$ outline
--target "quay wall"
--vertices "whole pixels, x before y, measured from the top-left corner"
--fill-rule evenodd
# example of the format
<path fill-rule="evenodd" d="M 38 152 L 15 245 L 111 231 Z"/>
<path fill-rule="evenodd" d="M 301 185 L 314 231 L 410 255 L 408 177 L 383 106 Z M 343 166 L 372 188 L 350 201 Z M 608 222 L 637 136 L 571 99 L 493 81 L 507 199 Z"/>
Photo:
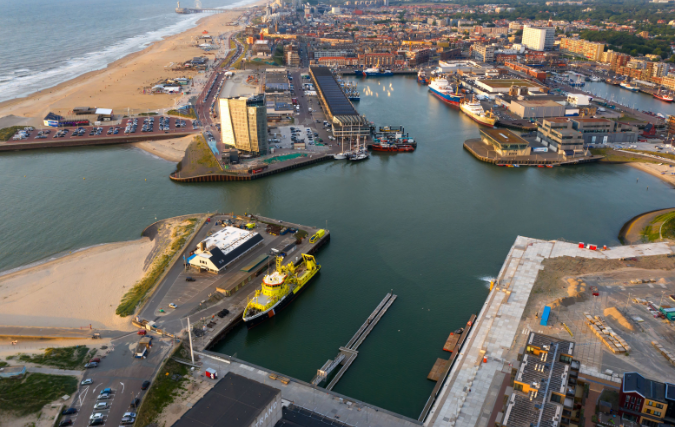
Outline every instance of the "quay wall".
<path fill-rule="evenodd" d="M 179 177 L 172 174 L 170 175 L 170 179 L 177 182 L 191 183 L 200 182 L 240 181 L 249 181 L 262 178 L 286 171 L 303 167 L 333 159 L 332 155 L 325 155 L 315 158 L 313 158 L 286 166 L 264 171 L 260 173 L 251 173 L 239 174 L 233 173 L 229 174 L 225 173 L 212 174 L 208 175 L 200 175 L 188 177 Z"/>
<path fill-rule="evenodd" d="M 522 165 L 527 166 L 550 165 L 562 166 L 565 165 L 573 165 L 597 162 L 603 158 L 602 156 L 587 157 L 564 161 L 551 159 L 530 159 L 501 157 L 495 157 L 495 158 L 482 155 L 473 149 L 467 142 L 472 141 L 470 140 L 464 142 L 463 147 L 479 160 L 488 163 L 499 165 Z"/>
<path fill-rule="evenodd" d="M 4 143 L 0 144 L 0 152 L 5 151 L 17 151 L 32 150 L 90 146 L 122 144 L 179 138 L 193 134 L 194 132 L 179 132 L 174 133 L 157 135 L 141 135 L 112 137 L 108 137 L 97 139 L 92 138 L 86 139 L 59 140 L 46 142 L 14 143 Z"/>

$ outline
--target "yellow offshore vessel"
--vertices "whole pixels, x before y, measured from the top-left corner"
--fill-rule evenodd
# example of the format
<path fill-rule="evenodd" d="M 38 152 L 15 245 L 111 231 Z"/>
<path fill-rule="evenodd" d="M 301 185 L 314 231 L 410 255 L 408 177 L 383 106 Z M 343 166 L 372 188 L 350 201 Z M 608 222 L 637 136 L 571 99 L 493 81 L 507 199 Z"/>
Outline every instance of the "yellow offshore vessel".
<path fill-rule="evenodd" d="M 276 270 L 271 274 L 267 274 L 263 279 L 261 289 L 257 290 L 253 298 L 249 301 L 243 314 L 243 320 L 249 329 L 269 318 L 277 314 L 293 300 L 306 285 L 313 276 L 320 270 L 321 266 L 316 263 L 314 256 L 302 254 L 303 261 L 296 267 L 292 261 L 284 266 L 282 257 L 276 257 Z"/>
<path fill-rule="evenodd" d="M 480 102 L 474 98 L 470 101 L 465 101 L 460 104 L 460 109 L 473 120 L 482 125 L 490 127 L 494 127 L 499 118 L 490 111 L 485 112 Z"/>

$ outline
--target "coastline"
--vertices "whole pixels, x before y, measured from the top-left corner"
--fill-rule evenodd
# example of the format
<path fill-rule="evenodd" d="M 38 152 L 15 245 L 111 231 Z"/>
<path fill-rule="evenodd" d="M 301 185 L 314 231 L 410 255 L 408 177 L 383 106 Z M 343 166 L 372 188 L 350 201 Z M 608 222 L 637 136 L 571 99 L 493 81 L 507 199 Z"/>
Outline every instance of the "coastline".
<path fill-rule="evenodd" d="M 186 150 L 190 143 L 198 132 L 194 133 L 196 134 L 174 139 L 155 141 L 146 141 L 134 143 L 130 145 L 167 161 L 174 163 L 180 162 L 183 158 Z"/>
<path fill-rule="evenodd" d="M 183 76 L 198 77 L 199 73 L 187 70 L 173 71 L 166 68 L 170 64 L 183 62 L 195 56 L 214 56 L 215 52 L 205 52 L 193 45 L 190 38 L 205 31 L 214 34 L 236 30 L 241 27 L 231 27 L 226 24 L 237 19 L 244 12 L 223 10 L 227 12 L 202 17 L 191 29 L 164 38 L 152 43 L 140 51 L 132 53 L 110 63 L 107 67 L 86 73 L 50 88 L 44 89 L 21 98 L 17 98 L 0 103 L 0 117 L 11 115 L 34 118 L 32 125 L 42 127 L 42 118 L 48 112 L 65 113 L 76 106 L 87 105 L 100 108 L 111 108 L 115 111 L 126 110 L 130 113 L 173 108 L 180 95 L 153 95 L 143 94 L 143 87 L 148 87 L 160 79 Z M 263 0 L 259 0 L 242 7 L 251 8 L 264 4 Z"/>
<path fill-rule="evenodd" d="M 675 168 L 671 168 L 668 164 L 659 165 L 654 163 L 638 162 L 630 162 L 629 165 L 635 168 L 658 178 L 674 187 L 675 187 L 675 175 L 669 175 L 675 172 Z M 669 174 L 662 174 L 662 172 L 666 172 Z"/>

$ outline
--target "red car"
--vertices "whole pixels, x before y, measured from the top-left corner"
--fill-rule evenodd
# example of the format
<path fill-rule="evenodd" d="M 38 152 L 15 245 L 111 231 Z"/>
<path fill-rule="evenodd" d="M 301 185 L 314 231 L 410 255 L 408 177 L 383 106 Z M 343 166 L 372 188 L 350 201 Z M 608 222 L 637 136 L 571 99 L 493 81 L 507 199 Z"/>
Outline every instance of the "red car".
<path fill-rule="evenodd" d="M 101 359 L 97 357 L 96 358 L 92 358 L 90 361 L 90 363 L 94 362 L 96 363 L 100 363 L 101 361 Z"/>
<path fill-rule="evenodd" d="M 142 329 L 138 331 L 137 334 L 140 335 L 145 335 L 147 334 L 147 330 L 144 330 Z"/>

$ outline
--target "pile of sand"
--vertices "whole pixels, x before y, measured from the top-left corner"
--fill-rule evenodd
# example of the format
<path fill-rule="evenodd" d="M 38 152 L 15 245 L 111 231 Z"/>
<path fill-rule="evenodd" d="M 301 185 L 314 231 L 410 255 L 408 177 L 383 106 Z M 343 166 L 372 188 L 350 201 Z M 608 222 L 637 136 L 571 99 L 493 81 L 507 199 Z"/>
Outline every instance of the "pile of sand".
<path fill-rule="evenodd" d="M 91 248 L 33 267 L 0 277 L 0 324 L 11 326 L 84 327 L 91 327 L 100 329 L 133 330 L 129 318 L 122 318 L 116 315 L 115 311 L 122 297 L 145 273 L 146 260 L 155 244 L 147 238 L 134 241 L 108 244 Z"/>
<path fill-rule="evenodd" d="M 604 309 L 603 314 L 604 316 L 613 320 L 619 323 L 623 327 L 628 330 L 634 331 L 634 326 L 614 307 L 611 307 Z"/>

